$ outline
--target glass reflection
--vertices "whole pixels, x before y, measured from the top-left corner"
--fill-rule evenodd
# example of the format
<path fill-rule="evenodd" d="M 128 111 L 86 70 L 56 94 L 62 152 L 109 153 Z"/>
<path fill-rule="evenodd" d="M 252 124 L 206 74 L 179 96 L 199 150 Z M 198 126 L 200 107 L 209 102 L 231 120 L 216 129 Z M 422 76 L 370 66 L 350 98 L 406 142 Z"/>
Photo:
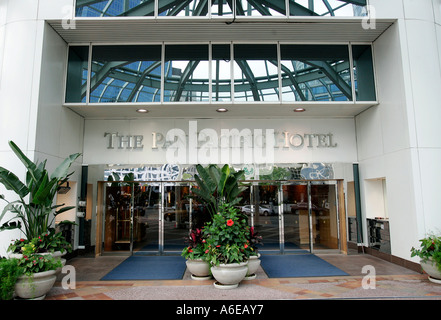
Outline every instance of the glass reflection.
<path fill-rule="evenodd" d="M 278 186 L 270 183 L 262 183 L 258 185 L 253 185 L 253 196 L 251 204 L 249 208 L 241 208 L 247 214 L 252 215 L 254 224 L 255 230 L 263 239 L 263 243 L 259 250 L 271 251 L 276 250 L 276 251 L 280 250 L 279 224 L 278 211 Z"/>
<path fill-rule="evenodd" d="M 376 101 L 375 84 L 372 53 L 371 45 L 352 45 L 352 52 L 354 63 L 354 73 L 356 97 L 357 101 Z"/>
<path fill-rule="evenodd" d="M 236 44 L 234 47 L 234 97 L 235 101 L 279 101 L 278 89 L 279 87 L 278 78 L 277 51 L 277 46 L 264 44 L 260 45 L 251 44 L 247 45 L 243 44 Z"/>
<path fill-rule="evenodd" d="M 352 100 L 352 94 L 350 68 L 348 47 L 344 45 L 281 45 L 282 98 L 283 102 L 292 101 L 348 101 Z"/>
<path fill-rule="evenodd" d="M 136 45 L 132 46 L 93 46 L 90 92 L 90 102 L 160 102 L 161 74 L 161 46 L 147 46 Z"/>
<path fill-rule="evenodd" d="M 283 193 L 283 210 L 284 232 L 284 240 L 285 244 L 284 247 L 285 251 L 296 251 L 298 250 L 305 251 L 310 251 L 310 223 L 309 218 L 307 184 L 293 184 L 291 185 L 285 185 L 282 187 Z"/>
<path fill-rule="evenodd" d="M 212 90 L 212 101 L 231 101 L 231 60 L 230 45 L 226 44 L 213 44 L 212 47 Z"/>
<path fill-rule="evenodd" d="M 163 221 L 163 251 L 173 251 L 180 252 L 185 244 L 183 241 L 188 235 L 188 231 L 190 228 L 190 216 L 191 212 L 190 207 L 190 202 L 188 197 L 190 189 L 189 185 L 165 185 L 164 188 Z"/>
<path fill-rule="evenodd" d="M 164 101 L 209 101 L 209 88 L 208 45 L 167 45 L 165 55 L 164 90 Z"/>
<path fill-rule="evenodd" d="M 87 81 L 88 73 L 88 64 L 89 46 L 69 46 L 68 66 L 66 84 L 66 95 L 65 100 L 67 103 L 82 102 L 82 103 L 86 102 Z"/>
<path fill-rule="evenodd" d="M 156 11 L 159 16 L 208 16 L 211 12 L 211 16 L 216 17 L 232 16 L 235 8 L 237 16 L 286 16 L 287 8 L 290 16 L 358 16 L 365 15 L 366 0 L 237 0 L 234 2 L 230 0 L 190 0 L 186 1 L 178 0 L 158 0 L 157 8 L 155 8 L 155 0 L 76 0 L 76 17 L 99 17 L 122 16 L 154 16 Z"/>
<path fill-rule="evenodd" d="M 313 221 L 313 233 L 314 249 L 318 250 L 321 249 L 339 249 L 338 240 L 338 223 L 337 216 L 336 193 L 336 186 L 333 184 L 317 184 L 311 183 L 311 197 Z"/>

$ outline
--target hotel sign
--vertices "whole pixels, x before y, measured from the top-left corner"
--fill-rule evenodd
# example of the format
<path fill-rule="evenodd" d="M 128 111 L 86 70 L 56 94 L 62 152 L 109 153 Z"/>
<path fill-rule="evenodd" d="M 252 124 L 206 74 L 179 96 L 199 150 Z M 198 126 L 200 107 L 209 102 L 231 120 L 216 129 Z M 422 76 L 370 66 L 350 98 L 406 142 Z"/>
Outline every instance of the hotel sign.
<path fill-rule="evenodd" d="M 332 133 L 303 133 L 283 131 L 277 132 L 273 129 L 223 129 L 217 130 L 210 128 L 198 130 L 196 121 L 189 121 L 187 132 L 180 128 L 169 129 L 166 133 L 155 131 L 151 132 L 151 150 L 165 149 L 167 160 L 171 163 L 224 163 L 232 161 L 232 163 L 274 163 L 274 149 L 280 149 L 323 148 L 336 148 L 337 144 Z M 143 150 L 146 139 L 144 135 L 129 135 L 118 132 L 105 132 L 104 136 L 107 149 Z"/>

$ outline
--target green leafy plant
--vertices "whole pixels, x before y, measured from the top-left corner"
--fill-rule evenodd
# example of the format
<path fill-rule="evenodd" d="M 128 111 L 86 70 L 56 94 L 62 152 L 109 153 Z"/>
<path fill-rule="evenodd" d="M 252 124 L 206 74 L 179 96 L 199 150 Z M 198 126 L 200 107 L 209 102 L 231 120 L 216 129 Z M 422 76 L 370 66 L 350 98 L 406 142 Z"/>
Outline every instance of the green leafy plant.
<path fill-rule="evenodd" d="M 418 256 L 423 262 L 427 262 L 430 259 L 435 263 L 439 271 L 441 271 L 441 236 L 432 235 L 428 235 L 428 236 L 424 238 L 419 240 L 420 242 L 420 248 L 418 249 L 414 247 L 411 248 L 411 257 Z"/>
<path fill-rule="evenodd" d="M 54 258 L 50 255 L 30 254 L 32 255 L 23 255 L 23 257 L 18 260 L 18 266 L 22 268 L 24 274 L 31 277 L 33 273 L 44 272 L 44 271 L 55 270 L 62 267 L 62 261 Z"/>
<path fill-rule="evenodd" d="M 197 228 L 194 230 L 190 230 L 188 238 L 186 240 L 189 245 L 183 249 L 182 254 L 181 254 L 184 258 L 193 260 L 198 259 L 206 259 L 208 252 L 208 245 L 203 233 L 202 229 Z"/>
<path fill-rule="evenodd" d="M 62 253 L 67 252 L 72 252 L 72 247 L 70 243 L 66 241 L 61 232 L 55 232 L 55 228 L 48 228 L 48 232 L 42 234 L 35 238 L 29 239 L 31 240 L 21 238 L 16 240 L 8 247 L 8 251 L 14 253 L 30 254 L 33 253 L 43 253 L 59 251 Z"/>
<path fill-rule="evenodd" d="M 204 167 L 199 164 L 196 167 L 198 173 L 194 176 L 197 186 L 192 188 L 192 193 L 205 202 L 212 217 L 217 213 L 218 209 L 222 204 L 229 203 L 230 205 L 234 205 L 240 202 L 241 198 L 239 197 L 240 193 L 247 188 L 239 185 L 239 181 L 244 179 L 244 170 L 236 171 L 225 164 L 221 169 L 216 165 L 211 165 Z"/>
<path fill-rule="evenodd" d="M 261 235 L 257 232 L 256 232 L 254 227 L 250 227 L 249 240 L 250 248 L 252 252 L 251 251 L 251 255 L 258 255 L 258 246 L 259 244 L 263 244 L 263 239 Z"/>
<path fill-rule="evenodd" d="M 252 248 L 249 242 L 249 235 L 250 231 L 247 222 L 247 218 L 236 208 L 229 204 L 221 204 L 218 213 L 214 215 L 212 221 L 207 223 L 204 229 L 204 235 L 208 244 L 207 259 L 213 266 L 221 264 L 238 263 L 246 261 L 252 252 Z"/>
<path fill-rule="evenodd" d="M 0 261 L 0 300 L 11 300 L 13 297 L 15 284 L 19 276 L 21 276 L 24 272 L 23 268 L 19 264 L 19 259 L 11 259 L 1 258 Z"/>
<path fill-rule="evenodd" d="M 9 145 L 17 157 L 24 165 L 27 170 L 25 183 L 23 182 L 12 172 L 0 166 L 0 181 L 7 189 L 15 192 L 19 199 L 11 202 L 7 201 L 4 196 L 0 196 L 0 199 L 8 202 L 0 216 L 0 222 L 8 211 L 16 215 L 0 226 L 0 231 L 4 230 L 21 229 L 27 239 L 38 238 L 40 235 L 48 232 L 48 228 L 52 225 L 56 215 L 74 208 L 75 207 L 62 207 L 65 205 L 52 205 L 58 189 L 63 183 L 67 182 L 72 173 L 67 173 L 72 164 L 80 155 L 79 153 L 73 154 L 66 158 L 55 170 L 52 174 L 49 174 L 45 167 L 46 161 L 35 163 L 28 159 L 20 149 L 14 142 L 9 141 Z"/>

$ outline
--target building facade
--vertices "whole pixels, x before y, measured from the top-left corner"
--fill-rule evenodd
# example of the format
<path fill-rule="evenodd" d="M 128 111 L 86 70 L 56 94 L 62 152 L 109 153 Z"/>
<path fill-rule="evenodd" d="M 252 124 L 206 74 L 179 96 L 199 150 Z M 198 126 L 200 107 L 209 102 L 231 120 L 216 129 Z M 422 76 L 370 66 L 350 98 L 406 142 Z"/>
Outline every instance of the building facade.
<path fill-rule="evenodd" d="M 53 168 L 69 154 L 81 152 L 82 156 L 75 163 L 68 193 L 58 195 L 57 202 L 77 206 L 56 219 L 76 221 L 73 239 L 75 249 L 92 249 L 99 255 L 117 251 L 126 254 L 177 252 L 183 247 L 182 237 L 203 217 L 204 206 L 188 198 L 196 164 L 229 164 L 246 172 L 246 188 L 239 206 L 263 235 L 267 250 L 286 252 L 346 252 L 356 247 L 411 262 L 410 251 L 426 233 L 441 233 L 437 180 L 441 180 L 441 143 L 439 139 L 441 71 L 441 0 L 435 0 L 333 0 L 276 1 L 216 0 L 168 1 L 86 0 L 7 0 L 0 2 L 0 165 L 15 172 L 24 179 L 25 171 L 7 145 L 11 139 L 32 159 L 48 159 L 48 168 Z M 0 255 L 4 255 L 11 240 L 21 237 L 18 232 L 6 231 L 0 233 Z M 13 196 L 8 190 L 0 189 L 6 198 Z M 109 178 L 126 182 L 108 183 Z"/>

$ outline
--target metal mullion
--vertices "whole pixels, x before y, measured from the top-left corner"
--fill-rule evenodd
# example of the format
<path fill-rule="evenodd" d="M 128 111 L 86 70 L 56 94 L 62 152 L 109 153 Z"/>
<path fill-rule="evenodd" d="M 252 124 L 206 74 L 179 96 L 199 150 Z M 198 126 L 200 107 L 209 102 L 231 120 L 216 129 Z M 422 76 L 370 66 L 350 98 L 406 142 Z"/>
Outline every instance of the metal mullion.
<path fill-rule="evenodd" d="M 314 251 L 313 240 L 313 234 L 312 215 L 312 205 L 311 186 L 311 181 L 308 181 L 307 185 L 308 201 L 308 211 L 309 231 L 309 237 L 310 253 L 313 253 Z"/>
<path fill-rule="evenodd" d="M 90 91 L 92 67 L 92 52 L 93 48 L 92 43 L 89 43 L 88 62 L 88 72 L 87 76 L 86 93 L 86 105 L 89 104 L 90 100 Z"/>
<path fill-rule="evenodd" d="M 165 84 L 165 44 L 166 43 L 162 42 L 161 47 L 161 82 L 160 86 L 161 90 L 160 99 L 160 103 L 163 104 L 164 102 L 164 96 L 165 92 L 164 88 Z M 159 0 L 155 0 L 157 1 Z"/>
<path fill-rule="evenodd" d="M 133 255 L 133 250 L 134 232 L 134 188 L 135 184 L 133 182 L 131 185 L 131 197 L 130 220 L 130 255 Z"/>
<path fill-rule="evenodd" d="M 235 95 L 234 85 L 234 81 L 235 77 L 234 72 L 234 47 L 233 42 L 230 42 L 230 81 L 231 89 L 230 87 L 231 95 L 231 101 L 234 105 L 235 100 L 234 93 Z"/>
<path fill-rule="evenodd" d="M 280 183 L 278 186 L 278 206 L 279 236 L 279 242 L 280 250 L 281 254 L 284 254 L 285 249 L 284 228 L 283 199 L 283 187 Z"/>
<path fill-rule="evenodd" d="M 335 192 L 335 204 L 336 212 L 337 234 L 337 238 L 338 250 L 341 250 L 341 244 L 340 239 L 341 241 L 340 226 L 340 216 L 339 196 L 338 191 L 339 193 L 338 182 L 333 181 L 335 182 L 329 185 L 333 185 Z"/>
<path fill-rule="evenodd" d="M 212 76 L 213 78 L 212 69 L 212 42 L 210 41 L 208 45 L 208 51 L 209 57 L 208 55 L 209 67 L 208 65 L 209 71 L 208 83 L 209 89 L 208 96 L 209 94 L 209 102 L 210 104 L 213 103 L 212 96 Z M 202 91 L 201 89 L 201 93 L 202 95 Z"/>
<path fill-rule="evenodd" d="M 277 42 L 277 50 L 278 72 L 279 91 L 279 102 L 282 103 L 282 84 L 281 67 L 281 53 L 280 42 Z"/>
<path fill-rule="evenodd" d="M 164 186 L 163 182 L 160 182 L 161 202 L 160 207 L 159 205 L 158 229 L 159 227 L 158 234 L 158 249 L 160 256 L 164 251 L 164 221 L 163 223 L 164 214 L 163 216 L 164 210 L 164 202 L 165 198 L 164 191 Z"/>
<path fill-rule="evenodd" d="M 352 93 L 352 102 L 356 102 L 356 95 L 355 82 L 354 65 L 352 49 L 352 44 L 351 41 L 348 45 L 349 56 L 350 68 L 351 85 Z"/>

